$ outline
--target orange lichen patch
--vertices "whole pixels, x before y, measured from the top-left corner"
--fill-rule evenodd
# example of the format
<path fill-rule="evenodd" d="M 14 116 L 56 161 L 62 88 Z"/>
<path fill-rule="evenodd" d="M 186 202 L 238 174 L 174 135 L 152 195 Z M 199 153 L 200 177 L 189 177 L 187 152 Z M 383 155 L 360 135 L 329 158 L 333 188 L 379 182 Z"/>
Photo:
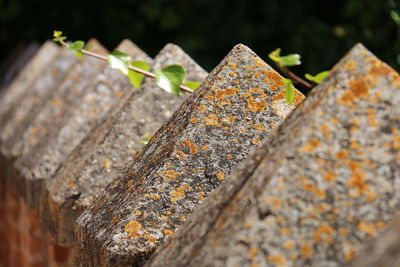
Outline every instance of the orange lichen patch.
<path fill-rule="evenodd" d="M 187 156 L 186 155 L 183 151 L 179 150 L 175 150 L 175 151 L 177 158 L 179 158 L 181 160 L 187 160 Z"/>
<path fill-rule="evenodd" d="M 382 229 L 385 227 L 385 222 L 381 221 L 377 221 L 379 222 L 376 222 L 376 227 L 381 230 Z"/>
<path fill-rule="evenodd" d="M 184 215 L 180 215 L 179 218 L 180 221 L 183 222 L 187 219 L 186 218 Z"/>
<path fill-rule="evenodd" d="M 237 73 L 233 72 L 229 72 L 228 75 L 232 77 L 233 77 L 237 76 Z"/>
<path fill-rule="evenodd" d="M 358 189 L 360 193 L 362 193 L 368 189 L 368 184 L 365 183 L 364 178 L 364 174 L 360 173 L 354 173 L 354 175 L 349 179 L 347 184 L 348 184 L 349 187 L 357 188 Z"/>
<path fill-rule="evenodd" d="M 225 175 L 224 172 L 220 171 L 219 171 L 216 176 L 217 176 L 217 179 L 220 180 L 224 180 L 225 179 Z"/>
<path fill-rule="evenodd" d="M 111 160 L 107 158 L 105 158 L 102 162 L 100 166 L 101 168 L 105 168 L 109 169 L 107 168 L 112 168 L 113 165 Z"/>
<path fill-rule="evenodd" d="M 145 235 L 144 237 L 146 240 L 146 242 L 155 244 L 159 243 L 155 237 L 149 234 Z"/>
<path fill-rule="evenodd" d="M 250 70 L 254 70 L 255 68 L 255 67 L 250 65 L 246 65 L 245 67 L 244 65 L 244 68 Z"/>
<path fill-rule="evenodd" d="M 286 266 L 286 261 L 284 256 L 280 255 L 270 255 L 267 257 L 267 261 L 272 264 L 274 264 L 278 266 Z"/>
<path fill-rule="evenodd" d="M 190 122 L 193 123 L 198 123 L 199 120 L 197 120 L 199 119 L 194 117 L 190 119 Z"/>
<path fill-rule="evenodd" d="M 340 122 L 337 118 L 333 117 L 331 120 L 331 122 L 335 125 L 336 125 Z"/>
<path fill-rule="evenodd" d="M 342 160 L 347 160 L 348 158 L 348 150 L 344 149 L 345 150 L 342 150 L 338 152 L 337 153 L 336 155 L 337 159 Z"/>
<path fill-rule="evenodd" d="M 330 245 L 333 241 L 333 235 L 335 234 L 335 230 L 330 226 L 327 224 L 323 224 L 317 229 L 313 232 L 313 238 L 315 242 L 322 242 L 324 241 L 329 243 Z"/>
<path fill-rule="evenodd" d="M 142 212 L 140 211 L 136 211 L 133 213 L 137 216 L 143 215 L 142 214 Z"/>
<path fill-rule="evenodd" d="M 284 85 L 283 80 L 283 79 L 277 72 L 273 71 L 262 70 L 264 71 L 260 71 L 264 74 L 265 77 L 264 82 L 269 83 L 271 83 L 270 88 L 270 90 L 276 90 L 283 86 Z"/>
<path fill-rule="evenodd" d="M 237 65 L 235 64 L 231 64 L 230 67 L 233 71 L 234 70 L 237 68 Z"/>
<path fill-rule="evenodd" d="M 349 230 L 343 227 L 341 227 L 340 229 L 339 227 L 338 233 L 343 236 L 344 236 L 348 235 L 349 231 Z"/>
<path fill-rule="evenodd" d="M 256 112 L 260 112 L 264 111 L 267 106 L 267 104 L 263 101 L 257 101 L 253 98 L 255 97 L 249 97 L 247 100 L 246 112 L 247 111 Z"/>
<path fill-rule="evenodd" d="M 280 228 L 280 233 L 283 235 L 287 235 L 291 234 L 291 230 L 288 228 L 282 228 L 281 230 Z"/>
<path fill-rule="evenodd" d="M 336 175 L 335 174 L 332 170 L 328 170 L 324 175 L 323 177 L 325 181 L 331 182 L 332 181 L 336 179 Z"/>
<path fill-rule="evenodd" d="M 256 144 L 260 143 L 262 141 L 259 139 L 254 139 L 256 140 L 252 140 L 251 143 Z"/>
<path fill-rule="evenodd" d="M 294 242 L 290 240 L 291 241 L 288 241 L 284 242 L 283 247 L 283 248 L 288 249 L 289 249 L 289 250 L 294 248 L 295 244 Z"/>
<path fill-rule="evenodd" d="M 215 92 L 215 98 L 218 99 L 222 99 L 228 96 L 234 95 L 241 91 L 237 88 L 224 88 L 226 89 L 221 89 Z"/>
<path fill-rule="evenodd" d="M 265 127 L 263 125 L 259 124 L 255 124 L 254 123 L 253 128 L 259 131 L 264 131 L 265 129 Z"/>
<path fill-rule="evenodd" d="M 58 98 L 54 99 L 49 103 L 54 107 L 59 107 L 64 104 L 62 100 Z"/>
<path fill-rule="evenodd" d="M 125 227 L 125 232 L 128 232 L 130 237 L 139 237 L 138 231 L 142 228 L 142 226 L 138 221 L 134 220 L 133 220 L 126 224 Z"/>
<path fill-rule="evenodd" d="M 219 103 L 216 105 L 218 106 L 222 108 L 222 107 L 226 105 L 228 106 L 232 106 L 232 104 L 230 100 L 231 99 L 226 99 L 228 98 L 219 100 Z"/>
<path fill-rule="evenodd" d="M 203 152 L 204 151 L 210 150 L 209 149 L 208 145 L 203 145 L 202 148 Z"/>
<path fill-rule="evenodd" d="M 186 140 L 182 142 L 182 145 L 187 148 L 189 149 L 189 153 L 192 154 L 196 154 L 198 151 L 198 149 L 197 145 L 189 140 Z"/>
<path fill-rule="evenodd" d="M 244 128 L 240 128 L 239 130 L 241 133 L 245 133 L 247 130 Z"/>
<path fill-rule="evenodd" d="M 357 228 L 361 231 L 366 233 L 367 234 L 372 236 L 376 234 L 376 229 L 373 223 L 367 223 L 362 221 L 358 224 Z"/>
<path fill-rule="evenodd" d="M 214 96 L 210 94 L 211 95 L 206 95 L 204 98 L 208 100 L 213 100 L 214 98 Z"/>
<path fill-rule="evenodd" d="M 330 138 L 331 135 L 329 127 L 327 124 L 320 124 L 319 127 L 322 133 L 324 138 L 326 139 Z"/>
<path fill-rule="evenodd" d="M 282 201 L 277 198 L 273 197 L 268 197 L 264 199 L 264 202 L 270 205 L 273 210 L 277 210 L 277 209 L 281 208 L 282 204 Z"/>
<path fill-rule="evenodd" d="M 370 87 L 368 84 L 361 80 L 350 80 L 349 83 L 350 89 L 347 90 L 338 98 L 335 100 L 340 104 L 346 105 L 350 108 L 354 108 L 354 102 L 359 98 L 367 98 Z"/>
<path fill-rule="evenodd" d="M 350 148 L 353 148 L 351 149 L 356 150 L 360 148 L 360 144 L 356 141 L 354 140 L 350 140 Z"/>
<path fill-rule="evenodd" d="M 314 195 L 320 198 L 325 199 L 326 197 L 326 192 L 325 192 L 321 190 L 317 187 L 314 185 L 310 183 L 307 183 L 303 185 L 303 188 L 304 190 L 312 192 Z"/>
<path fill-rule="evenodd" d="M 246 72 L 246 76 L 249 77 L 252 75 L 249 71 L 247 74 Z"/>
<path fill-rule="evenodd" d="M 369 71 L 367 75 L 378 76 L 383 76 L 385 77 L 394 72 L 389 66 L 382 62 L 378 61 L 375 59 L 370 59 L 369 62 L 373 65 Z"/>
<path fill-rule="evenodd" d="M 159 173 L 161 174 L 161 175 L 165 177 L 167 181 L 170 181 L 177 178 L 177 177 L 181 174 L 172 170 L 166 170 Z"/>
<path fill-rule="evenodd" d="M 344 250 L 343 255 L 346 262 L 350 261 L 351 260 L 356 257 L 356 253 L 353 245 L 347 242 L 346 243 L 345 247 L 344 245 Z"/>
<path fill-rule="evenodd" d="M 169 230 L 164 230 L 164 234 L 170 236 L 174 235 L 173 234 L 173 231 Z"/>
<path fill-rule="evenodd" d="M 266 63 L 261 60 L 261 59 L 257 57 L 254 59 L 257 67 L 261 68 L 266 66 Z"/>
<path fill-rule="evenodd" d="M 160 199 L 160 196 L 158 195 L 154 195 L 150 197 L 154 200 Z"/>
<path fill-rule="evenodd" d="M 212 114 L 208 115 L 208 116 L 204 118 L 205 124 L 205 125 L 210 126 L 222 127 L 221 126 L 221 125 L 218 121 L 218 117 L 213 114 Z"/>
<path fill-rule="evenodd" d="M 368 109 L 366 110 L 368 114 L 368 124 L 371 126 L 378 126 L 379 124 L 376 119 L 375 116 L 375 110 L 371 109 Z"/>
<path fill-rule="evenodd" d="M 300 247 L 300 252 L 302 256 L 303 260 L 304 259 L 310 258 L 313 254 L 314 253 L 313 249 L 310 244 L 305 244 Z"/>
<path fill-rule="evenodd" d="M 249 250 L 249 256 L 247 256 L 251 259 L 254 259 L 259 253 L 259 252 L 258 248 L 254 247 L 251 247 Z"/>
<path fill-rule="evenodd" d="M 355 68 L 356 64 L 357 63 L 353 60 L 349 60 L 344 66 L 344 68 L 351 70 Z"/>
<path fill-rule="evenodd" d="M 234 158 L 235 157 L 231 154 L 227 154 L 226 157 L 226 159 L 230 160 Z"/>
<path fill-rule="evenodd" d="M 182 198 L 185 194 L 185 190 L 188 191 L 190 191 L 190 187 L 189 186 L 185 184 L 185 185 L 176 188 L 175 191 L 171 192 L 169 192 L 169 194 L 172 198 L 171 197 L 171 202 L 174 202 Z"/>
<path fill-rule="evenodd" d="M 200 200 L 204 200 L 205 192 L 199 192 L 198 196 Z"/>
<path fill-rule="evenodd" d="M 204 113 L 207 109 L 208 108 L 204 105 L 200 105 L 198 108 L 201 113 Z"/>
<path fill-rule="evenodd" d="M 373 191 L 369 191 L 366 193 L 367 201 L 371 203 L 372 202 L 374 201 L 376 197 L 376 193 Z"/>
<path fill-rule="evenodd" d="M 317 147 L 319 147 L 321 143 L 320 140 L 316 139 L 312 139 L 314 140 L 311 140 L 305 145 L 300 148 L 301 151 L 304 152 L 310 152 L 314 151 Z"/>

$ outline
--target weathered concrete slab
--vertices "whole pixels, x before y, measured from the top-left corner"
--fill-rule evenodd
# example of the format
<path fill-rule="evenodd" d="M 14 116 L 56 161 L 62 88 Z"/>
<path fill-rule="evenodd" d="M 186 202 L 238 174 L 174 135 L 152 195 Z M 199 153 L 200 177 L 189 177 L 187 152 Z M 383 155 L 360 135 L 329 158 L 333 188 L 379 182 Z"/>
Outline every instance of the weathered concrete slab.
<path fill-rule="evenodd" d="M 21 102 L 15 110 L 7 120 L 0 134 L 1 148 L 2 154 L 7 158 L 11 158 L 11 151 L 14 145 L 21 137 L 25 130 L 36 116 L 41 110 L 49 98 L 56 92 L 66 75 L 78 61 L 71 52 L 64 49 L 61 53 L 59 57 L 48 66 L 45 71 L 40 74 L 40 79 L 37 79 L 35 83 L 30 85 L 26 90 L 28 90 L 28 94 Z"/>
<path fill-rule="evenodd" d="M 400 76 L 388 66 L 380 61 L 361 45 L 357 45 L 333 69 L 326 81 L 315 89 L 307 99 L 293 112 L 276 132 L 249 159 L 230 179 L 231 183 L 224 184 L 201 206 L 171 242 L 161 249 L 147 266 L 336 266 L 347 262 L 356 256 L 371 237 L 375 236 L 400 208 L 399 128 L 400 116 Z"/>
<path fill-rule="evenodd" d="M 83 163 L 84 157 L 75 153 L 67 159 L 68 156 L 99 123 L 101 123 L 111 110 L 121 102 L 125 102 L 128 97 L 135 92 L 126 76 L 106 65 L 104 72 L 97 76 L 94 86 L 89 89 L 83 100 L 63 126 L 57 136 L 48 147 L 49 152 L 57 154 L 58 158 L 56 164 L 67 166 L 70 162 L 72 170 L 77 171 L 81 165 L 76 163 L 76 161 Z M 50 210 L 46 208 L 46 212 L 42 212 L 41 216 L 43 223 L 56 239 L 59 244 L 70 245 L 65 242 L 65 238 L 58 237 L 57 225 L 60 224 L 72 230 L 71 222 L 68 218 L 62 217 L 58 218 L 58 214 L 49 214 Z M 151 63 L 151 58 L 144 52 L 129 40 L 125 40 L 115 49 L 125 52 L 134 60 L 144 60 Z M 57 192 L 61 189 L 63 193 L 67 193 L 59 186 L 64 182 L 69 184 L 69 181 L 58 180 L 53 190 Z M 35 196 L 39 197 L 39 193 Z M 71 201 L 68 197 L 67 201 Z"/>
<path fill-rule="evenodd" d="M 90 206 L 77 220 L 80 243 L 82 247 L 79 258 L 80 264 L 84 266 L 128 265 L 140 264 L 182 224 L 186 218 L 203 199 L 226 178 L 229 174 L 268 133 L 283 120 L 291 108 L 284 103 L 282 78 L 253 52 L 243 45 L 237 45 L 211 74 L 207 78 L 196 92 L 185 101 L 172 117 L 150 140 L 148 145 L 131 161 L 126 169 L 107 186 L 105 193 Z M 304 97 L 297 92 L 296 104 Z"/>
<path fill-rule="evenodd" d="M 400 266 L 400 218 L 398 217 L 388 225 L 381 234 L 369 242 L 368 246 L 361 252 L 359 256 L 345 266 L 352 267 L 369 267 L 367 266 L 385 267 Z"/>
<path fill-rule="evenodd" d="M 107 118 L 98 128 L 91 132 L 87 139 L 71 154 L 52 180 L 48 182 L 47 191 L 43 197 L 41 212 L 42 220 L 59 243 L 72 246 L 75 240 L 73 225 L 76 219 L 104 189 L 109 182 L 119 173 L 125 165 L 144 145 L 142 141 L 145 134 L 154 134 L 178 107 L 187 96 L 177 97 L 170 94 L 159 88 L 152 79 L 144 79 L 141 91 L 132 91 L 126 101 L 121 102 L 120 106 L 111 114 Z M 179 64 L 184 66 L 189 80 L 203 81 L 207 73 L 177 46 L 169 44 L 157 55 L 152 64 L 152 69 L 159 69 L 171 64 Z"/>
<path fill-rule="evenodd" d="M 18 157 L 13 166 L 16 172 L 10 176 L 10 182 L 23 191 L 19 191 L 31 207 L 38 203 L 35 198 L 31 196 L 32 191 L 34 196 L 39 193 L 39 185 L 29 182 L 36 177 L 46 177 L 53 172 L 57 165 L 52 163 L 58 160 L 58 151 L 53 152 L 49 158 L 48 148 L 59 132 L 65 122 L 79 105 L 88 89 L 92 87 L 95 80 L 106 64 L 105 62 L 97 59 L 88 57 L 73 66 L 73 67 L 48 101 L 44 104 L 43 108 L 37 116 L 23 132 L 15 142 L 11 150 L 12 157 Z M 96 40 L 92 40 L 88 43 L 94 46 L 92 50 L 98 53 L 105 53 L 106 51 Z M 37 170 L 37 173 L 33 173 L 32 170 Z M 70 50 L 70 56 L 74 57 Z"/>
<path fill-rule="evenodd" d="M 0 128 L 2 129 L 9 119 L 11 115 L 18 106 L 22 104 L 24 97 L 31 92 L 32 85 L 45 69 L 48 68 L 60 53 L 60 48 L 52 42 L 49 41 L 44 43 L 40 49 L 26 65 L 23 69 L 7 88 L 1 92 L 0 105 Z"/>

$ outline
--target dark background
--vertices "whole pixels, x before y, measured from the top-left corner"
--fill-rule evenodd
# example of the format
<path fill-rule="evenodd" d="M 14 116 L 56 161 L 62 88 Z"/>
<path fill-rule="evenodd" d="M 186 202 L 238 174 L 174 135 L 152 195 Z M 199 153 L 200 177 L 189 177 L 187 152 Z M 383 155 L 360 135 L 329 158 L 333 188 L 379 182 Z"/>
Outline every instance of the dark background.
<path fill-rule="evenodd" d="M 399 10 L 400 6 L 399 0 L 349 0 L 345 1 L 301 0 L 258 0 L 228 1 L 206 0 L 116 0 L 104 2 L 91 0 L 52 1 L 0 0 L 0 62 L 18 45 L 35 40 L 41 42 L 52 37 L 53 30 L 62 30 L 70 40 L 87 40 L 93 36 L 111 50 L 124 38 L 129 38 L 153 57 L 166 43 L 171 42 L 178 44 L 208 71 L 215 67 L 236 43 L 246 44 L 264 59 L 268 61 L 268 53 L 278 47 L 282 47 L 283 53 L 299 53 L 302 57 L 302 66 L 293 68 L 301 76 L 306 72 L 313 74 L 331 68 L 355 43 L 360 42 L 382 59 L 398 70 L 400 69 L 398 55 L 400 51 L 399 27 L 390 17 L 390 10 Z"/>

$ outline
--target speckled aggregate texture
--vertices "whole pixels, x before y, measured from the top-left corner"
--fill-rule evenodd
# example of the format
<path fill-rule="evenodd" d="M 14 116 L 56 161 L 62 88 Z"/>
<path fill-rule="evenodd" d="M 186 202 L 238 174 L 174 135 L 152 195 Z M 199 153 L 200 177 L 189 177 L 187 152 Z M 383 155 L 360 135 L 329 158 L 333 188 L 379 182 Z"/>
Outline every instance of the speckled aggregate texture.
<path fill-rule="evenodd" d="M 110 111 L 120 102 L 125 100 L 135 89 L 131 86 L 129 81 L 123 74 L 107 65 L 102 73 L 98 75 L 92 87 L 90 87 L 82 101 L 67 120 L 56 137 L 52 140 L 47 149 L 57 153 L 63 166 L 62 170 L 68 170 L 68 176 L 73 174 L 69 168 L 73 169 L 75 174 L 83 166 L 75 161 L 78 161 L 83 165 L 83 159 L 82 155 L 77 155 L 73 152 L 68 161 L 67 157 L 77 145 L 79 145 L 95 126 L 99 124 Z M 64 245 L 71 245 L 69 234 L 73 236 L 72 229 L 72 223 L 77 216 L 73 217 L 60 213 L 60 207 L 46 207 L 54 202 L 43 201 L 41 217 L 43 223 L 53 236 L 58 243 Z M 60 203 L 65 208 L 73 213 L 77 212 L 76 208 L 70 206 L 71 200 L 76 199 L 77 193 L 66 190 L 71 189 L 70 180 L 64 176 L 56 174 L 53 182 L 49 187 L 52 195 L 64 194 L 68 197 L 62 200 L 68 203 Z M 151 59 L 140 49 L 129 40 L 124 40 L 116 49 L 125 52 L 130 56 L 132 60 L 144 60 L 150 63 Z M 44 198 L 49 197 L 47 189 L 43 190 Z M 68 234 L 64 233 L 66 230 Z"/>
<path fill-rule="evenodd" d="M 60 89 L 60 85 L 68 72 L 78 62 L 71 51 L 63 49 L 59 56 L 47 67 L 45 71 L 40 74 L 40 79 L 35 80 L 34 84 L 28 84 L 27 88 L 28 92 L 26 96 L 10 116 L 2 129 L 0 133 L 1 147 L 2 154 L 8 158 L 12 156 L 12 149 L 15 143 L 20 140 L 25 131 L 32 121 L 41 110 L 50 97 Z"/>
<path fill-rule="evenodd" d="M 30 206 L 37 207 L 40 190 L 40 185 L 44 179 L 50 178 L 66 156 L 63 150 L 53 150 L 53 145 L 57 140 L 57 136 L 65 122 L 71 117 L 73 113 L 79 106 L 82 101 L 84 96 L 88 89 L 93 87 L 93 82 L 105 66 L 105 62 L 92 57 L 88 57 L 79 61 L 70 71 L 57 90 L 25 131 L 22 137 L 13 147 L 12 152 L 13 156 L 19 156 L 14 163 L 14 167 L 20 175 L 14 175 L 15 183 L 20 183 L 25 185 L 24 191 L 21 192 Z M 95 40 L 91 40 L 88 44 L 93 46 L 92 50 L 97 53 L 101 53 L 105 54 L 106 50 Z M 69 56 L 74 57 L 73 53 Z"/>
<path fill-rule="evenodd" d="M 60 49 L 57 45 L 50 41 L 43 44 L 39 51 L 31 58 L 18 75 L 13 81 L 5 90 L 1 92 L 0 103 L 0 129 L 2 129 L 11 115 L 14 111 L 21 103 L 26 95 L 29 95 L 30 87 L 37 79 L 41 77 L 41 73 L 46 69 L 46 67 L 52 63 L 60 53 Z"/>
<path fill-rule="evenodd" d="M 360 251 L 368 240 L 374 236 L 394 217 L 400 206 L 399 129 L 400 113 L 400 77 L 395 71 L 379 60 L 361 45 L 357 45 L 334 67 L 326 81 L 313 90 L 311 94 L 230 179 L 233 184 L 225 184 L 203 204 L 171 242 L 161 249 L 147 266 L 337 266 L 353 259 Z"/>
<path fill-rule="evenodd" d="M 83 266 L 106 266 L 115 264 L 128 265 L 139 265 L 180 226 L 199 203 L 214 189 L 225 180 L 230 173 L 271 130 L 282 121 L 294 106 L 289 106 L 284 103 L 282 78 L 248 48 L 242 45 L 237 45 L 207 78 L 196 92 L 183 103 L 168 122 L 150 139 L 148 144 L 107 187 L 104 194 L 93 203 L 77 220 L 78 239 L 82 245 L 78 261 Z M 296 91 L 296 104 L 303 99 L 303 95 Z"/>
<path fill-rule="evenodd" d="M 104 189 L 111 179 L 120 173 L 126 162 L 132 159 L 136 152 L 144 146 L 145 134 L 154 134 L 178 107 L 188 95 L 177 97 L 166 92 L 159 88 L 152 79 L 145 79 L 139 91 L 132 91 L 125 101 L 121 101 L 118 107 L 95 129 L 89 135 L 71 154 L 52 180 L 48 185 L 48 194 L 43 198 L 41 211 L 43 220 L 54 220 L 49 224 L 50 230 L 62 244 L 72 244 L 75 240 L 73 229 L 73 224 L 76 219 Z M 170 64 L 181 64 L 185 69 L 189 80 L 203 81 L 207 73 L 176 45 L 168 44 L 156 57 L 152 63 L 152 68 L 158 70 Z"/>

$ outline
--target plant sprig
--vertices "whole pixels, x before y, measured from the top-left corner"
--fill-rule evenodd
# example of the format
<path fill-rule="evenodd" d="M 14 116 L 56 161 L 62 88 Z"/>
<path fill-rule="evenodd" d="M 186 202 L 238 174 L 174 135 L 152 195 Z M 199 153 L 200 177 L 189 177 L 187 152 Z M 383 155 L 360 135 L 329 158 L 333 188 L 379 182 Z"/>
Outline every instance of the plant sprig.
<path fill-rule="evenodd" d="M 82 58 L 85 55 L 91 56 L 103 60 L 107 61 L 111 68 L 119 70 L 122 73 L 127 76 L 134 88 L 139 89 L 144 76 L 153 78 L 160 87 L 166 91 L 175 95 L 179 96 L 182 91 L 192 93 L 201 83 L 194 81 L 185 81 L 185 72 L 182 66 L 178 65 L 171 65 L 167 66 L 161 70 L 154 73 L 150 72 L 150 68 L 146 61 L 131 61 L 131 58 L 126 54 L 115 49 L 111 54 L 104 56 L 90 51 L 88 46 L 85 47 L 85 42 L 80 40 L 70 44 L 66 42 L 67 37 L 63 35 L 62 31 L 54 31 L 52 40 L 58 43 L 68 48 L 67 49 L 76 51 L 75 54 L 78 58 Z"/>

